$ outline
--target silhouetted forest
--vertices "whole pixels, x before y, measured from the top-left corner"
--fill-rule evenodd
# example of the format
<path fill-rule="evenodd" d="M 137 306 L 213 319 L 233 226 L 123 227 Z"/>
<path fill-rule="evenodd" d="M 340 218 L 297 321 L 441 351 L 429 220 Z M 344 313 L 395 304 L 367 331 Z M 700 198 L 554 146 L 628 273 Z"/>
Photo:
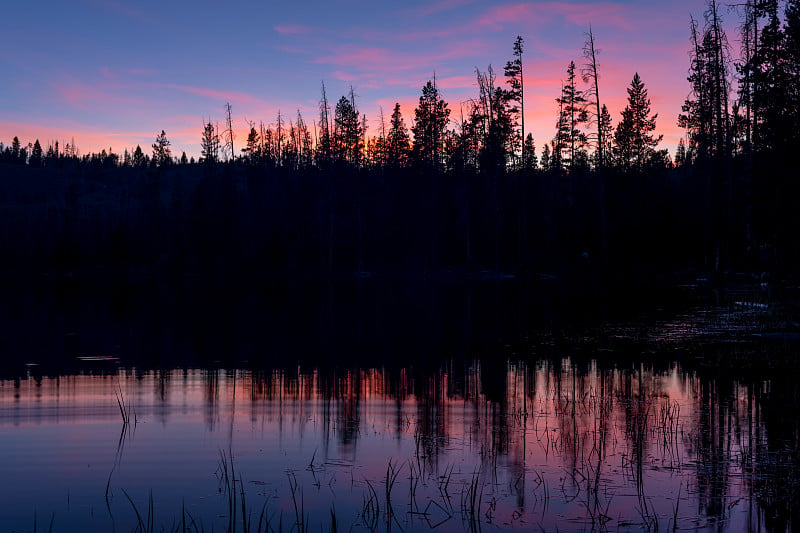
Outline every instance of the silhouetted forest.
<path fill-rule="evenodd" d="M 4 272 L 87 277 L 103 276 L 126 283 L 159 278 L 230 279 L 396 276 L 490 278 L 548 273 L 569 276 L 610 276 L 642 282 L 679 273 L 714 276 L 737 271 L 786 275 L 797 271 L 800 260 L 798 185 L 795 158 L 800 148 L 800 1 L 748 0 L 738 6 L 739 34 L 727 39 L 716 0 L 708 0 L 703 20 L 692 20 L 689 29 L 688 97 L 677 120 L 687 133 L 673 158 L 661 147 L 656 120 L 676 120 L 652 114 L 645 80 L 633 73 L 625 110 L 614 120 L 599 97 L 606 93 L 594 35 L 588 31 L 580 60 L 567 64 L 561 94 L 555 96 L 555 135 L 539 147 L 524 123 L 525 42 L 518 36 L 501 77 L 490 68 L 476 71 L 478 92 L 465 110 L 454 112 L 432 78 L 424 85 L 413 117 L 403 117 L 397 104 L 389 116 L 371 117 L 375 135 L 369 136 L 353 91 L 333 102 L 322 85 L 318 116 L 309 123 L 299 114 L 279 117 L 272 127 L 253 123 L 246 141 L 233 138 L 232 109 L 227 105 L 222 127 L 210 121 L 198 133 L 201 155 L 198 161 L 172 153 L 166 131 L 159 132 L 151 148 L 79 155 L 75 142 L 23 145 L 17 137 L 0 148 L 0 250 Z"/>

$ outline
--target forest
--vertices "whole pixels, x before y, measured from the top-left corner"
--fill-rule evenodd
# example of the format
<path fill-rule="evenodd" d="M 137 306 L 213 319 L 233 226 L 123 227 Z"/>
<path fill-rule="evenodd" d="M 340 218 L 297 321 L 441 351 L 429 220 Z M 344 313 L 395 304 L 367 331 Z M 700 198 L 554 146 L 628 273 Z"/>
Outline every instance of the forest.
<path fill-rule="evenodd" d="M 735 273 L 790 278 L 800 265 L 798 186 L 795 156 L 800 148 L 800 0 L 747 0 L 737 7 L 737 35 L 728 38 L 716 0 L 707 0 L 703 20 L 690 20 L 687 98 L 678 117 L 656 117 L 645 83 L 637 73 L 629 84 L 627 106 L 615 120 L 602 102 L 603 78 L 593 32 L 588 28 L 585 43 L 565 69 L 561 94 L 555 95 L 555 133 L 539 145 L 524 123 L 525 40 L 517 36 L 502 73 L 476 70 L 477 93 L 463 114 L 454 113 L 433 78 L 423 85 L 413 117 L 403 117 L 398 103 L 389 117 L 378 116 L 375 135 L 369 135 L 353 90 L 335 101 L 322 84 L 318 114 L 310 123 L 302 116 L 278 116 L 274 125 L 252 123 L 246 141 L 233 138 L 233 108 L 227 104 L 221 126 L 209 119 L 198 135 L 200 159 L 173 154 L 166 131 L 159 132 L 150 148 L 79 155 L 75 143 L 0 143 L 0 255 L 6 275 L 110 280 L 123 283 L 181 279 L 214 280 L 362 278 L 380 275 L 428 279 L 499 279 L 515 276 L 553 276 L 622 280 L 645 284 L 682 276 L 717 278 Z M 658 145 L 657 120 L 677 120 L 686 133 L 673 157 Z"/>

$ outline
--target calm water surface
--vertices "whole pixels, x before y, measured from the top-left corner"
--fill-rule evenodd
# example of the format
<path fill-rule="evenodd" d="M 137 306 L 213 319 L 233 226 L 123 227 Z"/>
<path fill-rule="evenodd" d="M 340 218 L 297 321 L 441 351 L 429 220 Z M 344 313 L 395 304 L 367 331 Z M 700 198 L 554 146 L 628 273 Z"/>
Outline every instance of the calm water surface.
<path fill-rule="evenodd" d="M 791 531 L 798 520 L 800 405 L 793 336 L 784 332 L 763 337 L 765 322 L 774 322 L 752 297 L 746 306 L 734 296 L 716 305 L 692 306 L 642 321 L 605 321 L 601 327 L 532 330 L 515 342 L 503 342 L 473 358 L 445 350 L 434 360 L 410 352 L 387 366 L 361 352 L 356 364 L 341 360 L 312 364 L 291 362 L 258 368 L 251 364 L 156 369 L 130 366 L 115 356 L 97 353 L 70 354 L 69 370 L 53 374 L 32 363 L 0 381 L 0 500 L 3 531 L 77 531 L 186 530 L 243 531 L 242 516 L 266 530 L 348 530 L 449 531 L 510 529 L 556 531 Z"/>

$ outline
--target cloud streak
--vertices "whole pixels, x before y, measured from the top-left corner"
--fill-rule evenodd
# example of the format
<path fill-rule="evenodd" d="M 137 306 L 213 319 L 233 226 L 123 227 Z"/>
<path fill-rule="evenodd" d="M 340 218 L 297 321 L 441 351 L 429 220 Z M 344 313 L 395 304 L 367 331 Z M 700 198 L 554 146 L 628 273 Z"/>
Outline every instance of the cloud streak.
<path fill-rule="evenodd" d="M 227 102 L 245 105 L 261 106 L 267 104 L 263 100 L 246 93 L 238 91 L 213 89 L 213 88 L 202 87 L 174 84 L 155 84 L 146 84 L 151 87 L 168 89 L 178 91 L 208 99 L 218 102 Z"/>
<path fill-rule="evenodd" d="M 477 0 L 444 0 L 437 2 L 433 2 L 425 6 L 404 11 L 398 13 L 402 16 L 418 17 L 421 18 L 429 17 L 436 14 L 451 11 L 470 4 L 474 4 Z"/>
<path fill-rule="evenodd" d="M 286 23 L 288 24 L 275 25 L 274 30 L 280 34 L 285 35 L 303 35 L 318 34 L 323 32 L 322 29 L 304 25 Z"/>
<path fill-rule="evenodd" d="M 608 2 L 596 2 L 588 4 L 578 4 L 562 2 L 544 2 L 540 3 L 521 3 L 501 5 L 490 8 L 479 17 L 478 22 L 480 26 L 496 29 L 502 29 L 509 25 L 529 24 L 535 26 L 540 26 L 560 20 L 582 28 L 587 28 L 591 24 L 627 29 L 632 27 L 631 23 L 625 15 L 625 12 L 619 4 Z"/>

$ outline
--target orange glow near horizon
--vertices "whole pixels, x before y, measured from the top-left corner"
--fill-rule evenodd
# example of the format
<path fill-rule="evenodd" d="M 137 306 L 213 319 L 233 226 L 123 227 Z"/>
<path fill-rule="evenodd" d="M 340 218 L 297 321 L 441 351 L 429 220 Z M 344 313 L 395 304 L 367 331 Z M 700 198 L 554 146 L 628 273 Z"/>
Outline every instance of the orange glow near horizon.
<path fill-rule="evenodd" d="M 274 127 L 279 109 L 288 123 L 300 111 L 311 132 L 319 116 L 320 81 L 325 80 L 332 108 L 340 95 L 355 89 L 357 106 L 367 117 L 369 136 L 377 136 L 380 127 L 379 106 L 387 117 L 396 101 L 402 102 L 406 125 L 410 127 L 421 86 L 435 74 L 455 119 L 461 104 L 476 97 L 475 67 L 485 71 L 491 63 L 497 76 L 496 85 L 503 85 L 502 67 L 510 57 L 515 34 L 525 37 L 526 132 L 532 132 L 539 151 L 554 136 L 560 83 L 570 60 L 581 66 L 581 50 L 587 29 L 592 26 L 600 52 L 601 96 L 616 123 L 626 102 L 626 90 L 635 71 L 639 72 L 650 94 L 653 112 L 658 114 L 656 133 L 665 135 L 661 146 L 673 153 L 684 132 L 677 127 L 677 116 L 688 91 L 688 12 L 701 16 L 693 0 L 681 0 L 665 5 L 604 0 L 585 3 L 555 2 L 504 2 L 489 5 L 469 0 L 448 0 L 405 8 L 396 12 L 372 5 L 364 14 L 380 18 L 373 24 L 333 24 L 334 12 L 320 19 L 276 14 L 262 48 L 233 43 L 234 59 L 213 56 L 199 68 L 144 62 L 140 53 L 112 65 L 105 60 L 70 69 L 56 68 L 45 76 L 34 79 L 24 70 L 11 76 L 8 86 L 12 94 L 0 102 L 0 142 L 7 144 L 17 135 L 24 145 L 35 140 L 67 142 L 74 138 L 82 154 L 111 149 L 118 154 L 139 145 L 148 153 L 157 133 L 165 129 L 175 155 L 199 156 L 202 125 L 207 120 L 222 124 L 224 102 L 233 104 L 236 153 L 245 143 L 250 123 Z M 735 15 L 729 15 L 731 27 L 735 27 Z M 182 57 L 190 66 L 194 56 Z M 4 112 L 2 102 L 11 104 Z"/>

